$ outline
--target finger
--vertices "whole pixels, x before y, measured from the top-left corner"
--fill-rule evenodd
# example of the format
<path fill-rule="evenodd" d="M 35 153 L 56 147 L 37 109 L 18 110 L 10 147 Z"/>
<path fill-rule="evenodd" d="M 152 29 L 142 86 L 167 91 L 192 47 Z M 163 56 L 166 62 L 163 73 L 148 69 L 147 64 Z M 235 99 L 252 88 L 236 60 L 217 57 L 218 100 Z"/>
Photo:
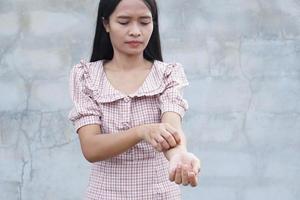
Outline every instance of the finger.
<path fill-rule="evenodd" d="M 182 179 L 182 184 L 185 186 L 189 184 L 188 173 L 188 166 L 186 165 L 185 164 L 182 168 L 182 175 L 181 173 Z"/>
<path fill-rule="evenodd" d="M 159 143 L 160 143 L 165 140 L 164 139 L 160 134 L 156 135 L 154 138 L 158 144 Z"/>
<path fill-rule="evenodd" d="M 159 143 L 162 148 L 163 149 L 167 150 L 171 147 L 170 146 L 168 143 L 162 136 L 158 135 L 159 136 L 155 136 L 157 137 L 155 138 L 158 143 Z"/>
<path fill-rule="evenodd" d="M 180 184 L 182 183 L 181 174 L 181 169 L 182 171 L 181 166 L 182 165 L 178 165 L 176 169 L 175 179 L 175 183 Z"/>
<path fill-rule="evenodd" d="M 193 171 L 196 175 L 200 172 L 201 166 L 200 160 L 198 159 L 193 159 L 191 163 Z"/>
<path fill-rule="evenodd" d="M 167 141 L 163 140 L 165 141 L 163 141 L 159 144 L 163 147 L 163 150 L 169 150 L 170 148 L 170 146 Z"/>
<path fill-rule="evenodd" d="M 188 175 L 189 182 L 193 188 L 194 187 L 197 186 L 198 182 L 198 178 L 197 177 L 193 172 L 189 172 Z"/>
<path fill-rule="evenodd" d="M 157 151 L 161 152 L 162 150 L 162 149 L 159 143 L 154 139 L 152 141 L 151 139 L 151 144 Z"/>
<path fill-rule="evenodd" d="M 156 147 L 157 151 L 162 152 L 163 150 L 163 149 L 160 143 L 157 143 L 157 149 Z"/>
<path fill-rule="evenodd" d="M 167 125 L 166 127 L 167 131 L 171 133 L 175 139 L 175 141 L 178 143 L 176 144 L 180 144 L 181 140 L 180 136 L 178 131 L 170 125 Z"/>
<path fill-rule="evenodd" d="M 163 131 L 162 134 L 162 135 L 164 138 L 168 143 L 170 147 L 174 147 L 178 144 L 177 143 L 173 135 L 167 131 Z"/>
<path fill-rule="evenodd" d="M 181 143 L 181 139 L 180 135 L 178 131 L 177 131 L 173 133 L 173 135 L 178 145 L 179 144 Z"/>
<path fill-rule="evenodd" d="M 176 168 L 171 168 L 173 169 L 170 169 L 169 175 L 169 179 L 172 183 L 175 179 Z"/>
<path fill-rule="evenodd" d="M 153 138 L 151 141 L 150 139 L 150 143 L 155 149 L 157 147 L 157 143 Z"/>

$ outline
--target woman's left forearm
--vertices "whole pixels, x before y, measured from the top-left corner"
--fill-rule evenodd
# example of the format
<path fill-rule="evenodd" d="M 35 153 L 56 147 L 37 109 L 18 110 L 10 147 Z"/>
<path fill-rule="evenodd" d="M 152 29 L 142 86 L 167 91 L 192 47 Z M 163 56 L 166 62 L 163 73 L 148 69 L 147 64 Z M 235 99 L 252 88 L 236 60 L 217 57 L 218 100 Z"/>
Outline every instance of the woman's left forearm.
<path fill-rule="evenodd" d="M 170 159 L 173 155 L 179 153 L 177 152 L 187 151 L 187 143 L 185 135 L 182 129 L 182 125 L 181 124 L 182 120 L 180 116 L 177 113 L 173 112 L 167 112 L 163 114 L 161 122 L 170 124 L 173 127 L 177 130 L 180 136 L 181 140 L 179 144 L 177 144 L 177 146 L 166 151 L 164 151 L 164 154 L 167 159 L 170 160 Z"/>
<path fill-rule="evenodd" d="M 180 145 L 179 143 L 176 147 L 172 148 L 168 149 L 170 150 L 164 151 L 164 154 L 167 159 L 167 160 L 171 160 L 170 159 L 173 155 L 178 153 L 179 152 L 187 152 L 186 141 L 186 139 L 184 134 L 181 130 L 180 133 L 181 131 L 180 135 L 181 139 Z"/>

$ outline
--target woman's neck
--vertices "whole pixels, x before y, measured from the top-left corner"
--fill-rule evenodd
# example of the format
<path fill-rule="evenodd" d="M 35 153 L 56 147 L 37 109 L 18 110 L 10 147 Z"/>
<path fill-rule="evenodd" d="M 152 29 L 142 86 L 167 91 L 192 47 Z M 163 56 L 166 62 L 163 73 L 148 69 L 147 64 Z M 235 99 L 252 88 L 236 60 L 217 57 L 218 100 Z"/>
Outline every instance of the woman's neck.
<path fill-rule="evenodd" d="M 123 56 L 114 54 L 114 56 L 110 62 L 111 67 L 112 67 L 119 70 L 124 71 L 129 71 L 149 65 L 146 63 L 148 63 L 147 60 L 144 59 L 143 55 L 135 56 Z"/>

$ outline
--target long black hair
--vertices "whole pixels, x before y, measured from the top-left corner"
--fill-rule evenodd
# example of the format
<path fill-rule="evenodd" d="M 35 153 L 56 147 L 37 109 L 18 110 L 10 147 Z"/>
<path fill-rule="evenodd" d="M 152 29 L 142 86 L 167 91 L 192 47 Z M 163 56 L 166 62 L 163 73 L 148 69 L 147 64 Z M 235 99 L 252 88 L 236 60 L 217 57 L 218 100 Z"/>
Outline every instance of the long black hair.
<path fill-rule="evenodd" d="M 110 15 L 111 15 L 117 6 L 122 0 L 101 0 L 99 3 L 95 34 L 92 53 L 90 61 L 92 62 L 104 59 L 105 60 L 111 60 L 113 57 L 113 49 L 111 41 L 109 35 L 105 30 L 103 23 L 103 19 L 108 20 Z M 150 61 L 157 60 L 163 61 L 162 57 L 160 40 L 159 31 L 158 16 L 158 12 L 157 5 L 155 0 L 143 0 L 151 12 L 153 20 L 153 31 L 150 39 L 146 48 L 143 53 L 144 58 Z"/>

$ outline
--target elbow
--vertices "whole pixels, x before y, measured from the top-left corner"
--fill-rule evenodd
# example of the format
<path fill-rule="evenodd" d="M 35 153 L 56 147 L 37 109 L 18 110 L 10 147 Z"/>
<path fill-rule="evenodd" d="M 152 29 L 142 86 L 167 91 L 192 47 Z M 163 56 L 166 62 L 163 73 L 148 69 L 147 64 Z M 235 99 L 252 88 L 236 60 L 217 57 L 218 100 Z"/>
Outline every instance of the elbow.
<path fill-rule="evenodd" d="M 84 155 L 85 158 L 88 162 L 93 163 L 97 162 L 97 161 L 94 157 L 90 156 Z"/>
<path fill-rule="evenodd" d="M 94 138 L 89 138 L 87 139 L 81 139 L 80 141 L 82 153 L 84 157 L 88 162 L 93 163 L 104 160 L 106 159 L 104 154 L 102 153 L 105 152 L 103 148 L 99 146 L 102 146 L 102 144 L 96 143 L 94 143 Z"/>
<path fill-rule="evenodd" d="M 94 162 L 102 161 L 106 159 L 103 155 L 96 154 L 92 152 L 84 151 L 83 150 L 83 155 L 86 160 L 91 163 L 96 163 Z"/>

